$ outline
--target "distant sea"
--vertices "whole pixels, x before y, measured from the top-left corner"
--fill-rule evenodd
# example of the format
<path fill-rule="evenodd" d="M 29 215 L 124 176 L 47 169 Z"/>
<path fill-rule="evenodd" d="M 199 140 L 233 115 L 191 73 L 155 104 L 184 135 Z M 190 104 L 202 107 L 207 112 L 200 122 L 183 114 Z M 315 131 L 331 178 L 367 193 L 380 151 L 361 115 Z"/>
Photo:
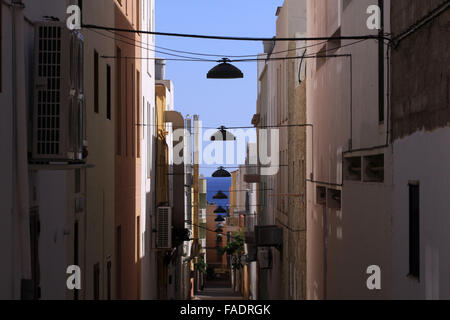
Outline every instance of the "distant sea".
<path fill-rule="evenodd" d="M 231 186 L 231 178 L 216 178 L 208 177 L 207 179 L 206 177 L 207 183 L 207 201 L 210 203 L 216 203 L 217 206 L 221 206 L 225 208 L 229 205 L 229 190 Z M 228 199 L 222 200 L 217 199 L 213 199 L 213 196 L 220 190 L 228 196 Z"/>

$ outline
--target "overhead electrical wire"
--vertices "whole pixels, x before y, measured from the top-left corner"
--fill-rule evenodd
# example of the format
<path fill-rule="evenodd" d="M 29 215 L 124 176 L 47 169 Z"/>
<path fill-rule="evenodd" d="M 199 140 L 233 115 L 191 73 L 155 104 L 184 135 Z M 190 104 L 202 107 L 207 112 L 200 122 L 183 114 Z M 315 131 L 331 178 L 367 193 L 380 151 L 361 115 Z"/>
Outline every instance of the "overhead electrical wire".
<path fill-rule="evenodd" d="M 346 56 L 349 54 L 320 55 L 331 51 L 335 51 L 343 48 L 355 45 L 359 43 L 367 40 L 368 39 L 363 39 L 354 42 L 325 50 L 320 51 L 306 55 L 289 57 L 273 57 L 261 58 L 237 59 L 229 59 L 230 64 L 231 63 L 248 62 L 267 61 L 296 60 L 297 59 L 307 59 L 311 58 L 315 59 L 322 58 L 329 58 Z M 163 60 L 172 61 L 199 62 L 221 62 L 216 60 L 197 58 L 192 60 L 191 57 L 184 57 L 184 59 L 165 59 Z M 131 57 L 119 57 L 122 59 L 150 60 L 161 60 L 161 58 L 147 57 L 138 57 L 135 56 Z M 109 59 L 118 59 L 118 56 L 107 56 L 103 55 L 102 58 Z"/>
<path fill-rule="evenodd" d="M 81 28 L 92 29 L 107 30 L 112 31 L 128 33 L 148 34 L 160 36 L 191 38 L 217 40 L 246 41 L 266 41 L 270 42 L 285 41 L 305 41 L 338 40 L 355 40 L 368 39 L 387 40 L 391 39 L 383 35 L 362 35 L 350 36 L 328 37 L 301 37 L 285 38 L 281 38 L 247 37 L 225 36 L 199 35 L 197 34 L 168 33 L 169 32 L 161 32 L 141 30 L 128 29 L 122 28 L 116 28 L 91 24 L 83 24 Z"/>
<path fill-rule="evenodd" d="M 113 38 L 115 37 L 109 36 L 107 35 L 95 30 L 87 29 L 90 31 L 107 38 L 132 46 L 143 49 L 148 49 L 148 48 L 132 43 L 130 43 L 124 40 Z M 213 62 L 216 60 L 209 60 L 198 58 L 196 58 L 185 56 L 174 54 L 164 52 L 156 50 L 151 50 L 157 53 L 163 54 L 180 58 L 192 60 L 198 61 L 196 60 L 202 61 Z M 162 58 L 152 58 L 156 60 L 161 59 Z M 134 39 L 128 38 L 126 39 L 128 39 L 132 40 Z M 121 58 L 125 58 L 127 57 L 123 57 Z M 169 59 L 164 59 L 167 60 Z"/>
<path fill-rule="evenodd" d="M 334 38 L 329 38 L 325 41 L 314 44 L 282 51 L 274 52 L 267 54 L 268 58 L 237 59 L 228 59 L 232 62 L 245 62 L 260 61 L 283 60 L 306 58 L 322 58 L 318 54 L 336 50 L 350 46 L 371 39 L 362 37 L 357 41 L 307 55 L 295 57 L 273 57 L 271 56 L 292 51 L 296 51 L 320 45 L 326 43 Z M 112 30 L 107 29 L 101 29 L 115 35 L 134 42 L 137 42 L 147 46 L 143 46 L 128 42 L 102 33 L 95 30 L 95 28 L 86 28 L 89 30 L 107 38 L 117 41 L 139 48 L 170 56 L 176 57 L 179 59 L 164 59 L 170 61 L 202 62 L 218 62 L 218 60 L 200 58 L 180 55 L 156 50 L 149 48 L 149 44 L 117 33 Z M 258 57 L 265 54 L 243 55 L 221 55 L 175 50 L 154 45 L 150 45 L 156 48 L 160 48 L 164 50 L 192 55 L 215 57 L 241 58 L 252 57 Z M 124 59 L 159 60 L 162 58 L 157 57 L 120 57 Z M 104 58 L 118 58 L 114 56 L 101 56 Z"/>
<path fill-rule="evenodd" d="M 188 51 L 177 50 L 159 46 L 151 44 L 122 35 L 113 31 L 106 30 L 111 33 L 117 36 L 133 41 L 140 43 L 147 46 L 145 49 L 156 52 L 158 51 L 147 47 L 151 46 L 155 48 L 173 52 L 193 55 L 213 57 L 218 57 L 239 58 L 256 57 L 262 54 L 239 55 L 220 54 L 200 53 Z M 327 43 L 329 41 L 323 41 L 318 43 L 301 47 L 274 52 L 270 54 L 274 55 L 294 51 L 305 49 Z"/>

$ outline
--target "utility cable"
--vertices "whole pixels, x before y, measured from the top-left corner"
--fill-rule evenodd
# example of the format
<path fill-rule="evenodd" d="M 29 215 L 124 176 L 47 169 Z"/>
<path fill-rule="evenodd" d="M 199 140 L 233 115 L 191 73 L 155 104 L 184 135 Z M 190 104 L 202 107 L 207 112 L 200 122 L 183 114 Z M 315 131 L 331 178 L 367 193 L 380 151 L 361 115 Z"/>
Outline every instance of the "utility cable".
<path fill-rule="evenodd" d="M 212 57 L 218 57 L 239 58 L 243 58 L 256 57 L 262 54 L 244 55 L 239 55 L 217 54 L 202 53 L 187 51 L 177 50 L 159 46 L 130 38 L 115 32 L 107 30 L 107 32 L 126 39 L 140 43 L 143 45 L 147 45 L 146 49 L 152 51 L 159 52 L 155 50 L 147 47 L 151 46 L 158 49 L 179 53 L 192 55 Z M 327 43 L 329 41 L 323 41 L 318 43 L 301 47 L 281 51 L 273 52 L 269 55 L 273 55 L 295 51 L 305 49 Z"/>
<path fill-rule="evenodd" d="M 140 30 L 120 28 L 116 28 L 91 24 L 83 24 L 81 28 L 103 30 L 120 32 L 129 33 L 148 34 L 160 36 L 191 38 L 203 39 L 218 40 L 248 41 L 271 41 L 275 42 L 280 41 L 306 41 L 339 40 L 357 40 L 368 39 L 387 40 L 391 39 L 383 35 L 362 35 L 350 36 L 328 37 L 317 37 L 281 38 L 247 37 L 225 36 L 217 36 L 207 35 L 191 34 L 175 33 L 161 32 Z"/>

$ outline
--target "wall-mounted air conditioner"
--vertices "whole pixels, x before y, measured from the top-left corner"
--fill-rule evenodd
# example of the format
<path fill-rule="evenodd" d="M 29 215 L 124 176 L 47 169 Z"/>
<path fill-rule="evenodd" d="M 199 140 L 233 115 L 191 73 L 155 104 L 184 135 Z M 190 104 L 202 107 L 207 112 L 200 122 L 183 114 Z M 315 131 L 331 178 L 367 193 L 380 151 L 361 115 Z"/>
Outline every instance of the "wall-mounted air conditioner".
<path fill-rule="evenodd" d="M 157 212 L 157 236 L 156 245 L 158 249 L 172 249 L 172 207 L 158 207 Z"/>
<path fill-rule="evenodd" d="M 32 160 L 52 162 L 52 161 L 79 162 L 83 160 L 83 148 L 85 144 L 84 124 L 85 120 L 83 89 L 83 38 L 79 32 L 68 30 L 64 23 L 58 22 L 42 22 L 36 24 L 35 29 L 34 91 L 33 116 L 33 133 Z"/>
<path fill-rule="evenodd" d="M 281 247 L 283 243 L 283 229 L 277 226 L 269 226 L 265 225 L 263 226 L 255 226 L 255 242 L 258 247 Z"/>

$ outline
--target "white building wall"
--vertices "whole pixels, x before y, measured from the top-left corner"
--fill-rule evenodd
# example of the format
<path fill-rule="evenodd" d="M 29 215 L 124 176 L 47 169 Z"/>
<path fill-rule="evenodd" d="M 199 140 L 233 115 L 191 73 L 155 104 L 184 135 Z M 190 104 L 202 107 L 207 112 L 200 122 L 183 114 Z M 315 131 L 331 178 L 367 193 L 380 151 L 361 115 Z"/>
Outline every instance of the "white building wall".
<path fill-rule="evenodd" d="M 450 235 L 448 231 L 450 224 L 450 218 L 448 206 L 448 192 L 450 188 L 450 173 L 449 169 L 450 157 L 450 149 L 447 144 L 450 140 L 450 127 L 444 127 L 431 132 L 419 131 L 412 135 L 395 141 L 393 146 L 394 152 L 393 158 L 394 168 L 394 187 L 393 191 L 394 203 L 394 212 L 392 224 L 393 234 L 393 248 L 392 287 L 393 297 L 400 299 L 450 299 L 450 252 L 448 246 L 450 242 Z M 420 190 L 420 280 L 407 276 L 409 272 L 409 193 L 408 184 L 413 181 L 419 181 Z"/>
<path fill-rule="evenodd" d="M 143 131 L 141 144 L 142 174 L 142 189 L 143 194 L 141 198 L 141 217 L 142 261 L 142 278 L 141 276 L 142 299 L 157 299 L 157 263 L 156 256 L 153 250 L 155 240 L 152 231 L 154 227 L 152 218 L 155 213 L 154 203 L 155 195 L 155 148 L 155 67 L 154 55 L 155 36 L 147 34 L 143 36 L 143 43 L 142 56 L 148 58 L 142 60 L 141 82 L 142 102 L 142 123 L 146 125 L 141 128 Z M 143 0 L 141 6 L 142 19 L 141 28 L 146 31 L 153 31 L 155 23 L 155 4 L 154 0 Z"/>

